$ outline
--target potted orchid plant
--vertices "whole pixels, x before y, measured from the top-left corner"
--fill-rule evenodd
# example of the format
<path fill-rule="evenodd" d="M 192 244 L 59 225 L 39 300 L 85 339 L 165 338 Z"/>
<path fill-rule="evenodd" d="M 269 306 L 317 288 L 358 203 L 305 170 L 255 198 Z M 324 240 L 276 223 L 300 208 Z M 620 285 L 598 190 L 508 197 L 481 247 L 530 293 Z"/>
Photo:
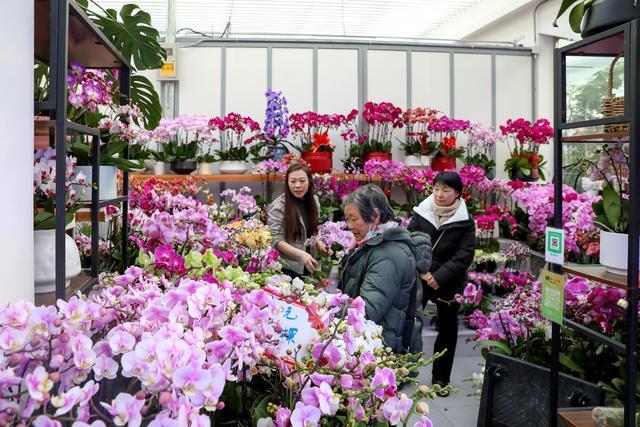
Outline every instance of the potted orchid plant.
<path fill-rule="evenodd" d="M 336 114 L 320 114 L 310 111 L 302 113 L 298 113 L 291 115 L 291 129 L 294 136 L 300 143 L 299 149 L 303 160 L 307 161 L 313 173 L 329 173 L 332 169 L 332 154 L 335 148 L 329 137 L 329 130 L 336 129 L 341 125 L 341 116 Z"/>
<path fill-rule="evenodd" d="M 371 102 L 366 102 L 362 114 L 363 119 L 368 125 L 368 139 L 362 144 L 363 162 L 373 159 L 384 160 L 391 160 L 392 136 L 393 130 L 404 126 L 402 109 L 389 102 L 383 102 L 379 103 Z"/>
<path fill-rule="evenodd" d="M 433 154 L 431 162 L 432 169 L 439 171 L 456 168 L 456 158 L 462 157 L 464 153 L 464 148 L 458 147 L 457 142 L 458 133 L 466 131 L 470 126 L 469 120 L 461 120 L 451 119 L 446 116 L 442 116 L 435 121 L 429 124 L 428 129 L 430 133 L 428 148 L 428 152 Z"/>
<path fill-rule="evenodd" d="M 585 159 L 580 161 L 584 168 L 589 174 L 591 179 L 595 181 L 604 181 L 600 199 L 592 203 L 593 212 L 596 216 L 593 222 L 600 230 L 600 263 L 605 266 L 608 271 L 615 274 L 627 274 L 628 249 L 629 209 L 630 209 L 628 189 L 629 181 L 629 159 L 628 148 L 622 142 L 613 146 L 603 145 L 599 151 L 600 157 L 596 162 Z"/>
<path fill-rule="evenodd" d="M 55 235 L 56 189 L 56 152 L 54 148 L 40 149 L 35 153 L 34 160 L 33 198 L 34 206 L 34 257 L 35 261 L 34 270 L 35 293 L 46 293 L 55 291 L 55 249 L 56 239 Z M 77 170 L 77 160 L 71 156 L 67 156 L 64 180 L 65 184 L 65 206 L 60 208 L 65 209 L 65 224 L 69 224 L 80 206 L 76 204 L 78 197 L 76 189 L 83 188 L 86 184 L 86 179 L 83 173 Z M 70 285 L 70 279 L 78 275 L 81 269 L 80 256 L 75 242 L 69 235 L 65 234 L 65 264 L 66 286 Z"/>
<path fill-rule="evenodd" d="M 221 161 L 220 170 L 222 174 L 240 173 L 241 174 L 247 171 L 247 162 L 250 152 L 251 144 L 259 138 L 260 127 L 259 123 L 247 116 L 243 116 L 232 112 L 223 117 L 215 117 L 209 120 L 209 126 L 211 130 L 219 132 L 223 147 L 215 152 L 219 161 Z"/>
<path fill-rule="evenodd" d="M 541 178 L 545 179 L 543 168 L 545 164 L 543 156 L 539 152 L 540 146 L 545 145 L 550 143 L 553 137 L 553 128 L 547 119 L 538 119 L 533 123 L 523 118 L 519 118 L 515 120 L 508 119 L 505 125 L 500 126 L 500 130 L 505 137 L 505 141 L 508 145 L 511 157 L 505 161 L 505 165 L 504 170 L 507 171 L 510 179 L 518 179 L 522 181 L 536 181 Z"/>
<path fill-rule="evenodd" d="M 286 144 L 293 146 L 286 138 L 290 135 L 290 128 L 289 111 L 286 98 L 280 90 L 278 92 L 268 89 L 265 95 L 267 99 L 267 106 L 265 112 L 265 118 L 263 126 L 263 132 L 261 136 L 261 140 L 254 144 L 251 150 L 254 162 L 258 163 L 267 160 L 280 161 L 289 151 Z"/>
<path fill-rule="evenodd" d="M 495 146 L 496 142 L 502 139 L 501 133 L 489 128 L 485 128 L 478 122 L 473 122 L 468 130 L 468 136 L 466 150 L 466 154 L 463 161 L 466 165 L 471 165 L 481 167 L 486 171 L 486 175 L 490 180 L 494 175 L 495 163 L 491 157 L 492 151 Z"/>
<path fill-rule="evenodd" d="M 159 125 L 153 132 L 153 139 L 162 150 L 154 152 L 154 157 L 159 161 L 163 161 L 167 163 L 171 163 L 171 169 L 178 174 L 188 174 L 196 170 L 197 166 L 196 160 L 198 153 L 198 148 L 203 144 L 213 143 L 215 139 L 211 131 L 208 126 L 208 122 L 206 117 L 202 115 L 194 115 L 192 116 L 185 115 L 172 119 L 162 119 Z"/>
<path fill-rule="evenodd" d="M 406 129 L 405 140 L 400 143 L 405 155 L 405 165 L 415 167 L 429 166 L 427 154 L 428 130 L 428 126 L 436 121 L 439 111 L 435 109 L 418 108 L 408 109 L 403 113 L 403 119 Z"/>

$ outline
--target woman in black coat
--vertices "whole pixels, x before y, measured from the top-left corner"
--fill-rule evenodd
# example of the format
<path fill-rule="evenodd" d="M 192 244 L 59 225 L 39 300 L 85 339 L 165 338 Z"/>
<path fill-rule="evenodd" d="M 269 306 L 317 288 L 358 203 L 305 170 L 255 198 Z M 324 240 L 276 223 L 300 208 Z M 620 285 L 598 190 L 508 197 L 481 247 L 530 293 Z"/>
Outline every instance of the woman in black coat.
<path fill-rule="evenodd" d="M 458 312 L 458 305 L 453 296 L 462 291 L 467 279 L 467 270 L 473 261 L 475 246 L 475 223 L 468 213 L 465 202 L 461 198 L 463 183 L 457 172 L 443 172 L 434 177 L 433 194 L 416 207 L 408 227 L 409 231 L 420 231 L 430 235 L 432 244 L 432 264 L 429 272 L 421 275 L 424 290 L 423 297 L 423 305 L 430 300 L 436 303 L 438 320 L 438 334 L 434 347 L 434 353 L 446 350 L 445 354 L 433 362 L 432 383 L 443 386 L 449 384 L 456 346 L 458 330 L 457 316 Z"/>

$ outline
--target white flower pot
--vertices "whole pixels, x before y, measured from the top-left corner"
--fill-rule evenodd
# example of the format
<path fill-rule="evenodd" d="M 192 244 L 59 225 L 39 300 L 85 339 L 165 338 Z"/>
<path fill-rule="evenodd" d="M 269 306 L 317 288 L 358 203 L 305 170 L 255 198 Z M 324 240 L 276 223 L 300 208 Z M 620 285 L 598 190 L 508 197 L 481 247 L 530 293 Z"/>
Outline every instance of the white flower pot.
<path fill-rule="evenodd" d="M 35 294 L 55 292 L 55 230 L 34 230 L 34 270 Z M 70 279 L 78 275 L 81 270 L 81 264 L 79 251 L 73 239 L 69 235 L 65 234 L 65 265 L 66 287 L 70 286 Z"/>
<path fill-rule="evenodd" d="M 604 265 L 607 271 L 614 274 L 623 275 L 627 275 L 628 251 L 628 234 L 614 233 L 600 230 L 600 264 Z"/>
<path fill-rule="evenodd" d="M 166 174 L 166 166 L 165 162 L 156 161 L 153 165 L 153 174 L 156 175 L 162 175 Z"/>
<path fill-rule="evenodd" d="M 407 167 L 422 167 L 421 156 L 409 155 L 405 157 L 404 162 Z"/>
<path fill-rule="evenodd" d="M 431 163 L 431 159 L 430 157 L 426 155 L 422 155 L 421 157 L 420 155 L 422 165 L 426 168 L 427 167 L 429 167 Z"/>
<path fill-rule="evenodd" d="M 242 174 L 246 173 L 248 169 L 247 162 L 243 161 L 220 161 L 220 174 Z"/>
<path fill-rule="evenodd" d="M 198 169 L 197 171 L 198 175 L 210 175 L 217 174 L 216 170 L 218 166 L 216 162 L 210 162 L 204 163 L 198 163 Z"/>
<path fill-rule="evenodd" d="M 116 166 L 99 166 L 99 200 L 113 199 L 117 197 L 117 170 Z M 83 172 L 86 177 L 87 186 L 74 185 L 74 189 L 79 196 L 79 201 L 91 201 L 92 166 L 77 166 L 78 170 Z"/>

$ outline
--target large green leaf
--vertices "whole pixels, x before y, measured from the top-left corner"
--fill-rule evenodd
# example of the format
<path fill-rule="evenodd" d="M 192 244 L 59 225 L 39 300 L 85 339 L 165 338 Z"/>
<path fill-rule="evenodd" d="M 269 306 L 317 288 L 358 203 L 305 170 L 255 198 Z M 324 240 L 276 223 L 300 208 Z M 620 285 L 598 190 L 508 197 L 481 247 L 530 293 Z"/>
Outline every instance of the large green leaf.
<path fill-rule="evenodd" d="M 139 6 L 133 4 L 126 4 L 121 8 L 119 13 L 113 9 L 104 9 L 94 0 L 90 0 L 102 13 L 89 9 L 87 0 L 75 0 L 81 5 L 92 20 L 122 54 L 137 70 L 152 69 L 160 68 L 167 54 L 157 41 L 160 33 L 152 26 L 150 13 L 144 12 Z"/>
<path fill-rule="evenodd" d="M 621 198 L 619 194 L 612 188 L 607 186 L 603 190 L 603 202 L 605 214 L 607 220 L 613 229 L 617 231 L 619 230 L 620 223 L 621 217 Z"/>
<path fill-rule="evenodd" d="M 138 106 L 143 115 L 144 125 L 145 129 L 154 129 L 159 123 L 162 116 L 162 108 L 159 96 L 151 82 L 146 77 L 139 75 L 135 75 L 131 77 L 130 97 L 132 104 Z"/>
<path fill-rule="evenodd" d="M 583 18 L 585 11 L 585 3 L 581 0 L 571 11 L 569 17 L 569 22 L 571 27 L 574 32 L 579 33 L 581 32 L 581 26 Z"/>
<path fill-rule="evenodd" d="M 584 368 L 580 366 L 570 357 L 565 354 L 561 353 L 560 355 L 560 359 L 559 360 L 561 364 L 570 369 L 574 371 L 579 373 L 584 374 L 585 372 Z"/>

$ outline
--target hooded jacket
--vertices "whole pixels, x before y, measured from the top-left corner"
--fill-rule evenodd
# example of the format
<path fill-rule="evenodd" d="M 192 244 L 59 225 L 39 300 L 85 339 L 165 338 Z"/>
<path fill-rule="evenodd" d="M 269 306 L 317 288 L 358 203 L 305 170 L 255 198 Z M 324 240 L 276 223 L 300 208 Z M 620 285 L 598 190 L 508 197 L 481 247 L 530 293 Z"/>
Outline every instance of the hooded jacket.
<path fill-rule="evenodd" d="M 422 351 L 422 320 L 414 308 L 421 299 L 421 288 L 418 273 L 428 271 L 431 262 L 430 255 L 430 237 L 422 233 L 411 233 L 398 226 L 391 226 L 353 250 L 343 258 L 340 268 L 340 285 L 343 292 L 354 298 L 360 296 L 366 303 L 365 314 L 368 319 L 382 326 L 384 342 L 397 353 L 407 349 L 410 353 Z M 403 348 L 403 336 L 408 315 L 414 317 L 408 348 Z"/>
<path fill-rule="evenodd" d="M 432 194 L 416 207 L 407 230 L 418 231 L 428 234 L 431 238 L 432 246 L 432 259 L 430 271 L 440 287 L 435 292 L 437 298 L 447 301 L 453 300 L 455 294 L 462 292 L 467 279 L 467 271 L 473 260 L 475 249 L 475 223 L 473 219 L 468 213 L 465 201 L 461 200 L 460 206 L 451 218 L 450 218 L 438 228 L 433 210 L 435 200 Z"/>

